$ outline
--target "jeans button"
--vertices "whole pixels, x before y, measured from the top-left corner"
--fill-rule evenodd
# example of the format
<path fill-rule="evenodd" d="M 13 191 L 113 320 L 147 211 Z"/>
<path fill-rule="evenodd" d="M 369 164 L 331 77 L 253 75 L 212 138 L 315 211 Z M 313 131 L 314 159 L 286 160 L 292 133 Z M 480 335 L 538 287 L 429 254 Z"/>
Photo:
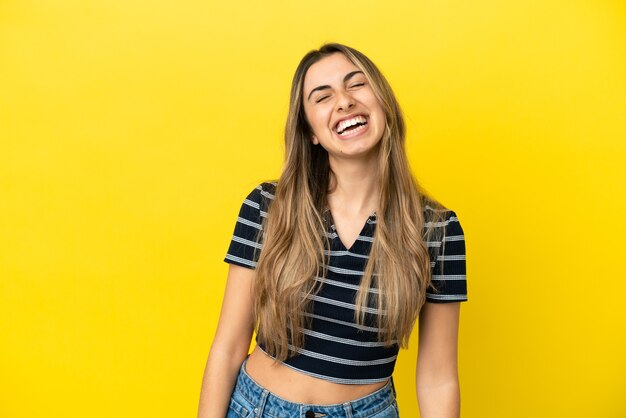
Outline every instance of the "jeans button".
<path fill-rule="evenodd" d="M 308 410 L 305 415 L 306 418 L 315 418 L 315 412 L 314 414 L 313 410 Z"/>

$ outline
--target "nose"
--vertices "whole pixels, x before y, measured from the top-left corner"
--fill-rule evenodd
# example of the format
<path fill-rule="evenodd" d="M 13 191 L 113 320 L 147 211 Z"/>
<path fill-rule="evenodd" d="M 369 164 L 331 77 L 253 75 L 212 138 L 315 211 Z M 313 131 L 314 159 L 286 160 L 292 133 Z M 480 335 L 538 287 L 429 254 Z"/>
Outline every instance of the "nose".
<path fill-rule="evenodd" d="M 337 110 L 341 110 L 343 111 L 351 109 L 355 104 L 354 100 L 350 94 L 346 92 L 339 92 L 337 95 L 337 101 L 336 106 Z"/>

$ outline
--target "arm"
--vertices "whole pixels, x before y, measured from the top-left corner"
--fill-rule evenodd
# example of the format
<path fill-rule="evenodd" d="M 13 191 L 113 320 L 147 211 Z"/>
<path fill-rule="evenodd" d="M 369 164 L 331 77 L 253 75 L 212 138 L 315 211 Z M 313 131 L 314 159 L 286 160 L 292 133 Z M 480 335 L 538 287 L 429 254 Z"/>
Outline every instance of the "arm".
<path fill-rule="evenodd" d="M 419 343 L 416 373 L 416 389 L 421 418 L 458 418 L 460 414 L 460 391 L 458 378 L 457 357 L 458 333 L 460 310 L 460 303 L 433 303 L 425 302 L 419 317 Z"/>
<path fill-rule="evenodd" d="M 210 351 L 204 373 L 198 411 L 198 418 L 225 417 L 240 367 L 247 355 L 254 327 L 253 302 L 251 289 L 255 274 L 254 270 L 230 264 L 218 327 Z"/>

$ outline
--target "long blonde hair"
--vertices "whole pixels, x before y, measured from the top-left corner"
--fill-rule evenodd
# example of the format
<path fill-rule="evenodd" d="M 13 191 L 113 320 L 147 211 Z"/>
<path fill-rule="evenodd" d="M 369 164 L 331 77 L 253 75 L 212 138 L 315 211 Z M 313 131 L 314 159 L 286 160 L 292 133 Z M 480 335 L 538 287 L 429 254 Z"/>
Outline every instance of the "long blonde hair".
<path fill-rule="evenodd" d="M 263 247 L 258 260 L 254 289 L 257 338 L 267 352 L 279 360 L 284 360 L 294 354 L 292 346 L 298 348 L 304 345 L 303 328 L 310 326 L 310 319 L 304 315 L 311 310 L 311 299 L 306 296 L 318 293 L 320 283 L 313 278 L 325 275 L 328 260 L 324 250 L 330 249 L 326 232 L 328 226 L 323 216 L 331 175 L 328 154 L 321 146 L 311 143 L 312 132 L 303 110 L 303 80 L 310 66 L 333 53 L 342 53 L 364 73 L 386 114 L 386 126 L 380 145 L 379 203 L 376 228 L 369 258 L 355 301 L 355 322 L 364 324 L 366 307 L 375 307 L 382 314 L 378 315 L 379 340 L 389 345 L 397 341 L 401 347 L 406 347 L 414 324 L 425 299 L 426 290 L 431 283 L 430 258 L 425 241 L 435 239 L 433 225 L 444 218 L 445 208 L 426 194 L 411 174 L 405 148 L 405 125 L 399 105 L 388 82 L 372 61 L 359 51 L 341 44 L 331 43 L 306 54 L 298 65 L 292 82 L 289 109 L 285 130 L 285 163 L 263 226 Z M 426 205 L 433 218 L 424 219 Z M 378 288 L 378 295 L 367 291 L 372 287 Z M 433 222 L 424 234 L 424 224 Z"/>

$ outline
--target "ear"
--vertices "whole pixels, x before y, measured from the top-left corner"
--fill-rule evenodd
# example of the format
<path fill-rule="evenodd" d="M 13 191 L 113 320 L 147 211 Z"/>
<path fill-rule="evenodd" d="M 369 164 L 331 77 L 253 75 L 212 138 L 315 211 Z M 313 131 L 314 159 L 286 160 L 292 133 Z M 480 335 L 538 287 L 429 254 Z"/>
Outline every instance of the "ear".
<path fill-rule="evenodd" d="M 318 145 L 319 143 L 319 142 L 315 135 L 313 135 L 311 141 L 312 139 L 312 141 L 314 145 Z"/>

